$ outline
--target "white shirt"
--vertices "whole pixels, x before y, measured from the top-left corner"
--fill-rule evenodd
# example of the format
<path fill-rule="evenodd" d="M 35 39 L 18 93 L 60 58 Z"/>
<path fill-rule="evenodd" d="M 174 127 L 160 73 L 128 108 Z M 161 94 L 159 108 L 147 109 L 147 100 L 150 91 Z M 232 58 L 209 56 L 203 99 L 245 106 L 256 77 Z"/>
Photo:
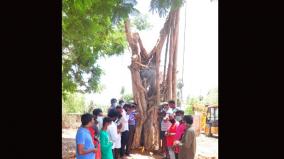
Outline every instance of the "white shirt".
<path fill-rule="evenodd" d="M 121 134 L 117 132 L 117 127 L 116 123 L 112 121 L 112 123 L 108 126 L 107 131 L 109 135 L 110 139 L 113 143 L 112 149 L 117 148 L 121 148 Z"/>
<path fill-rule="evenodd" d="M 129 115 L 127 115 L 125 110 L 123 109 L 121 120 L 122 125 L 121 132 L 128 131 L 129 129 L 128 125 Z"/>
<path fill-rule="evenodd" d="M 103 118 L 105 117 L 101 116 L 97 116 L 98 125 L 98 129 L 101 130 L 103 126 Z"/>

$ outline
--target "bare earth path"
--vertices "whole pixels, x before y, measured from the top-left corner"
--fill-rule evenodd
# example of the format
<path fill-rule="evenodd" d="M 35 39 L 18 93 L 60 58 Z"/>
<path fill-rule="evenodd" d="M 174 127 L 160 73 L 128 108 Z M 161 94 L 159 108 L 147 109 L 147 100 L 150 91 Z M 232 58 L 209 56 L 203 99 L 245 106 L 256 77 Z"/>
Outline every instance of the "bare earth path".
<path fill-rule="evenodd" d="M 218 159 L 218 139 L 216 138 L 207 137 L 202 134 L 197 138 L 197 146 L 196 159 L 200 158 L 201 159 L 209 158 L 214 157 L 214 159 Z M 76 129 L 62 129 L 62 158 L 65 159 L 72 159 L 74 158 L 75 150 L 75 143 Z M 162 157 L 158 155 L 152 155 L 148 154 L 136 153 L 134 152 L 131 156 L 126 159 L 161 159 Z"/>

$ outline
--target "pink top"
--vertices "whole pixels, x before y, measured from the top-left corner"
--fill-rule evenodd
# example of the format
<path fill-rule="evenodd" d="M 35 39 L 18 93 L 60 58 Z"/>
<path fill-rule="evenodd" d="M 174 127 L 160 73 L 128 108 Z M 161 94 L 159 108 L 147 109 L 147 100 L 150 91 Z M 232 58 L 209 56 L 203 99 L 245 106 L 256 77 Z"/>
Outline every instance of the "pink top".
<path fill-rule="evenodd" d="M 177 129 L 174 139 L 176 140 L 180 140 L 185 131 L 186 127 L 186 125 L 187 124 L 184 123 L 180 124 L 177 128 Z"/>

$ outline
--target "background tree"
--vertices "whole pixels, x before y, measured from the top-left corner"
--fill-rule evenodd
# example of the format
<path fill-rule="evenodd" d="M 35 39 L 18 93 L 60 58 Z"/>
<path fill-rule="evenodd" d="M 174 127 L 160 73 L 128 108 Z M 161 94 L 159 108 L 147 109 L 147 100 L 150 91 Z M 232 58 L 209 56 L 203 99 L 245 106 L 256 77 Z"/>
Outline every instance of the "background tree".
<path fill-rule="evenodd" d="M 210 89 L 207 94 L 205 98 L 204 99 L 205 104 L 212 105 L 218 105 L 218 88 L 212 88 L 214 89 Z"/>
<path fill-rule="evenodd" d="M 133 102 L 133 95 L 131 94 L 124 94 L 122 97 L 123 100 L 128 103 Z"/>
<path fill-rule="evenodd" d="M 104 56 L 118 55 L 122 54 L 126 45 L 125 36 L 122 23 L 120 23 L 121 19 L 126 18 L 131 13 L 138 13 L 134 6 L 137 2 L 135 0 L 131 0 L 126 3 L 122 0 L 109 0 L 105 1 L 97 0 L 84 0 L 80 1 L 76 0 L 63 0 L 62 19 L 62 92 L 65 99 L 67 92 L 80 92 L 89 93 L 97 91 L 99 88 L 100 77 L 103 71 L 96 63 L 99 57 Z"/>
<path fill-rule="evenodd" d="M 186 105 L 186 113 L 191 114 L 195 112 L 195 111 L 200 112 L 204 111 L 205 109 L 205 105 L 218 105 L 218 88 L 212 88 L 214 89 L 210 89 L 205 97 L 201 96 L 195 97 L 187 98 Z"/>
<path fill-rule="evenodd" d="M 91 113 L 91 115 L 94 109 L 95 109 L 95 105 L 93 101 L 90 101 L 90 102 L 86 109 L 87 111 L 84 113 Z"/>
<path fill-rule="evenodd" d="M 86 104 L 84 99 L 84 95 L 80 93 L 68 93 L 67 95 L 66 93 L 66 98 L 67 99 L 63 100 L 63 107 L 64 113 L 83 113 L 85 110 Z"/>

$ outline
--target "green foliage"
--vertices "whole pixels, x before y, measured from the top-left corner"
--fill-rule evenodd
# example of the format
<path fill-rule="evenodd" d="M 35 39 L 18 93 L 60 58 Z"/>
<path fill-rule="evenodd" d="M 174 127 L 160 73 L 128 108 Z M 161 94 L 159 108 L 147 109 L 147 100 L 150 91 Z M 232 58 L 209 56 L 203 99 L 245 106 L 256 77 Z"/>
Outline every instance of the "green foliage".
<path fill-rule="evenodd" d="M 104 114 L 107 115 L 107 111 L 109 107 L 108 105 L 103 105 L 95 103 L 92 101 L 88 104 L 88 107 L 87 105 L 83 112 L 84 113 L 88 113 L 92 114 L 94 109 L 99 108 L 101 108 Z"/>
<path fill-rule="evenodd" d="M 124 94 L 122 97 L 123 100 L 127 103 L 131 102 L 132 100 L 133 102 L 133 98 L 134 99 L 132 94 Z"/>
<path fill-rule="evenodd" d="M 205 104 L 214 105 L 218 105 L 218 88 L 214 88 L 214 89 L 209 90 L 207 95 L 204 100 Z"/>
<path fill-rule="evenodd" d="M 143 30 L 150 29 L 152 26 L 148 20 L 148 15 L 143 15 L 139 14 L 141 15 L 136 16 L 132 22 L 132 26 L 133 25 L 138 29 L 136 30 L 141 30 L 139 31 Z"/>
<path fill-rule="evenodd" d="M 187 105 L 186 109 L 185 110 L 185 114 L 188 115 L 193 115 L 194 114 L 193 109 L 194 108 L 190 105 Z"/>
<path fill-rule="evenodd" d="M 66 113 L 83 113 L 85 109 L 85 102 L 83 94 L 77 93 L 68 93 L 67 92 L 66 97 L 63 101 L 63 112 Z"/>
<path fill-rule="evenodd" d="M 95 108 L 101 108 L 103 113 L 103 114 L 107 115 L 107 112 L 110 106 L 111 105 L 106 105 L 96 104 Z"/>
<path fill-rule="evenodd" d="M 92 113 L 95 108 L 95 103 L 94 105 L 93 101 L 91 101 L 85 110 L 84 113 L 88 113 L 92 114 Z"/>
<path fill-rule="evenodd" d="M 62 89 L 64 98 L 66 98 L 67 92 L 82 92 L 87 93 L 96 92 L 99 88 L 100 77 L 104 71 L 96 64 L 99 57 L 104 56 L 108 56 L 122 54 L 126 45 L 125 35 L 123 26 L 121 22 L 122 19 L 127 18 L 130 13 L 136 13 L 134 6 L 137 2 L 135 0 L 131 0 L 126 2 L 122 0 L 109 0 L 105 1 L 99 0 L 63 0 L 62 19 L 62 75 Z"/>
<path fill-rule="evenodd" d="M 198 99 L 200 98 L 194 97 L 190 98 L 187 98 L 186 104 L 185 113 L 190 115 L 194 114 L 193 109 L 193 107 L 200 104 L 202 102 Z"/>
<path fill-rule="evenodd" d="M 151 7 L 150 11 L 152 11 L 154 13 L 158 13 L 160 17 L 165 17 L 170 10 L 174 10 L 178 8 L 179 7 L 180 7 L 184 4 L 185 0 L 151 0 L 150 7 Z"/>
<path fill-rule="evenodd" d="M 189 113 L 193 113 L 193 106 L 195 109 L 195 111 L 201 111 L 200 105 L 201 106 L 205 106 L 206 104 L 211 105 L 218 105 L 218 89 L 219 88 L 209 89 L 208 93 L 205 97 L 201 96 L 195 97 L 187 98 L 186 104 L 186 108 L 185 112 L 191 114 Z"/>

